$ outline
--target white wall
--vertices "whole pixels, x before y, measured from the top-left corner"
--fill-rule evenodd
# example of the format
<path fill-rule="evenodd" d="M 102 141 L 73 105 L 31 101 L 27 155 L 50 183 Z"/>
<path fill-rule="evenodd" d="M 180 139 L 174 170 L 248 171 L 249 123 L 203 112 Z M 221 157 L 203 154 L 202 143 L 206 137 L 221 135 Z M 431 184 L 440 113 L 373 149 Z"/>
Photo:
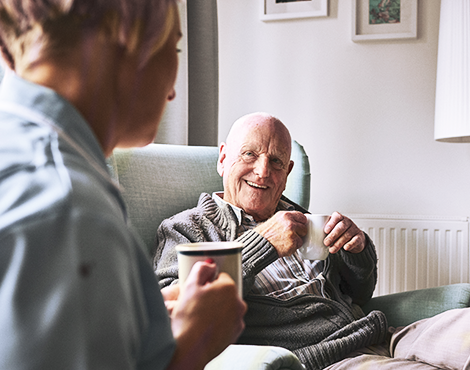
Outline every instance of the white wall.
<path fill-rule="evenodd" d="M 259 0 L 219 0 L 219 44 L 220 102 L 219 141 L 224 139 L 233 121 L 241 115 L 255 111 L 267 111 L 279 117 L 288 126 L 294 139 L 303 144 L 310 159 L 312 178 L 310 211 L 330 213 L 337 210 L 346 214 L 359 213 L 454 216 L 470 216 L 470 144 L 437 143 L 433 139 L 434 101 L 440 0 L 419 0 L 418 19 L 418 40 L 357 43 L 351 41 L 351 22 L 352 0 L 329 0 L 329 17 L 266 22 L 259 21 Z"/>

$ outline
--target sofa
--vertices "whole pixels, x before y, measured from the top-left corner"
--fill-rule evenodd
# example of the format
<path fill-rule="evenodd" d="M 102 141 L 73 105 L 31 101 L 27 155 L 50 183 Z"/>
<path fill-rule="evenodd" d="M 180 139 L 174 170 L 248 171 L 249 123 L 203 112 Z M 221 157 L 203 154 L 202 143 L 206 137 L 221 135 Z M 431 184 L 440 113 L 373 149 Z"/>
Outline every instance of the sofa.
<path fill-rule="evenodd" d="M 161 221 L 181 211 L 195 206 L 201 192 L 211 193 L 223 189 L 222 180 L 216 170 L 218 147 L 212 147 L 151 144 L 145 147 L 136 149 L 117 149 L 108 159 L 108 167 L 112 176 L 120 186 L 127 208 L 130 224 L 141 237 L 148 249 L 150 259 L 154 252 L 156 231 Z M 386 314 L 389 324 L 394 327 L 403 326 L 420 319 L 432 316 L 449 309 L 470 307 L 470 284 L 456 284 L 447 286 L 417 290 L 375 297 L 363 307 L 364 312 L 380 309 Z M 300 370 L 304 367 L 293 353 L 283 348 L 268 346 L 231 345 L 225 351 L 206 366 L 206 370 L 247 369 Z M 292 147 L 292 159 L 295 164 L 288 180 L 284 195 L 308 210 L 310 205 L 310 172 L 309 159 L 301 145 L 293 140 Z"/>

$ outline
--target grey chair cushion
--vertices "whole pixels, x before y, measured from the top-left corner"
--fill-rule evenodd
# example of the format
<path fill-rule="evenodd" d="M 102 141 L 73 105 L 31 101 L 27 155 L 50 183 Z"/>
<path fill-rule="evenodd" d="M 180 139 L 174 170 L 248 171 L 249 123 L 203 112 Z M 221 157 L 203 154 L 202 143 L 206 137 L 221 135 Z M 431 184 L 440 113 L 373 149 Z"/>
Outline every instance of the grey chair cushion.
<path fill-rule="evenodd" d="M 385 313 L 389 325 L 394 327 L 405 326 L 419 320 L 434 316 L 450 309 L 465 308 L 470 306 L 470 284 L 466 283 L 437 287 L 410 291 L 380 296 L 371 299 L 363 308 L 364 312 L 367 313 L 373 310 L 379 310 Z"/>
<path fill-rule="evenodd" d="M 242 369 L 271 370 L 305 370 L 305 368 L 294 354 L 285 348 L 270 346 L 240 345 L 230 345 L 224 352 L 206 365 L 205 370 L 238 370 Z"/>

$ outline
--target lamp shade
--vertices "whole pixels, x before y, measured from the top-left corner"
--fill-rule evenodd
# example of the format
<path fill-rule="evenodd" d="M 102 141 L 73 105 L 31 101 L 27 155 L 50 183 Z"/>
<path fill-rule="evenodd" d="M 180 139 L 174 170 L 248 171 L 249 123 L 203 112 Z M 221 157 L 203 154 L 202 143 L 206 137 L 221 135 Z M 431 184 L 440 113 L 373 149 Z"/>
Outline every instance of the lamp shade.
<path fill-rule="evenodd" d="M 470 0 L 441 0 L 437 69 L 435 113 L 435 140 L 447 142 L 470 142 L 470 60 L 469 56 L 470 42 Z"/>

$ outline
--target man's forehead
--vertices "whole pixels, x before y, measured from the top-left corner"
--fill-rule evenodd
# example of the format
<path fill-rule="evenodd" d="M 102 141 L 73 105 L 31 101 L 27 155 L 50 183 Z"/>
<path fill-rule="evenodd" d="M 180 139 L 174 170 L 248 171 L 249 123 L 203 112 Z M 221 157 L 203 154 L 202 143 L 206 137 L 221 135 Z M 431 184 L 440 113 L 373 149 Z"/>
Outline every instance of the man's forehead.
<path fill-rule="evenodd" d="M 238 146 L 238 150 L 240 154 L 247 151 L 252 151 L 259 154 L 265 154 L 270 156 L 274 156 L 280 158 L 290 158 L 290 143 L 286 143 L 285 141 L 279 140 L 279 138 L 264 138 L 264 140 L 258 140 L 255 138 L 248 135 L 244 140 L 240 142 Z"/>
<path fill-rule="evenodd" d="M 288 130 L 281 121 L 269 115 L 260 113 L 246 116 L 235 122 L 227 138 L 227 143 L 233 151 L 240 151 L 248 149 L 252 150 L 272 152 L 279 156 L 290 156 L 291 139 Z"/>

